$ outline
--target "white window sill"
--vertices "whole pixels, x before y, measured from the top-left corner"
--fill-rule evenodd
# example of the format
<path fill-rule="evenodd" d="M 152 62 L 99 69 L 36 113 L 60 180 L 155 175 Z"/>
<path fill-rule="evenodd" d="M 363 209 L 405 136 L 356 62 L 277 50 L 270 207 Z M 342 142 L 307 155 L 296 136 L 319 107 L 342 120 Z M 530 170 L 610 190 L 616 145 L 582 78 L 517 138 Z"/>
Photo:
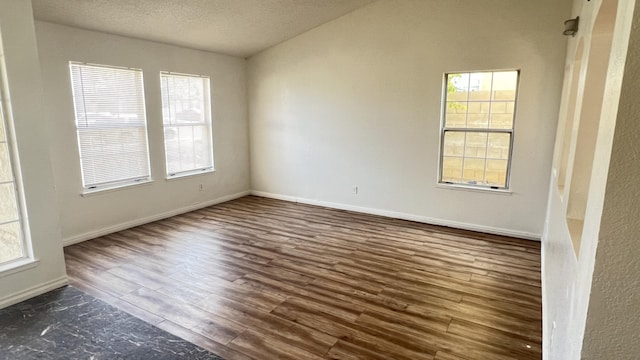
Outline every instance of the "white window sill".
<path fill-rule="evenodd" d="M 147 180 L 133 182 L 115 185 L 111 186 L 107 186 L 95 189 L 84 189 L 80 196 L 86 197 L 97 195 L 110 192 L 121 190 L 128 188 L 140 186 L 147 185 L 151 184 L 153 182 L 152 178 Z"/>
<path fill-rule="evenodd" d="M 478 192 L 490 193 L 500 195 L 511 195 L 514 193 L 509 189 L 495 189 L 484 187 L 464 185 L 462 184 L 452 184 L 438 183 L 437 186 L 438 188 L 463 191 Z"/>
<path fill-rule="evenodd" d="M 213 169 L 201 170 L 197 170 L 186 172 L 181 173 L 171 176 L 167 176 L 166 180 L 168 181 L 177 180 L 179 179 L 193 176 L 210 174 L 215 172 L 215 169 L 211 168 Z"/>
<path fill-rule="evenodd" d="M 14 261 L 9 262 L 0 266 L 0 278 L 8 276 L 13 274 L 31 269 L 36 267 L 39 263 L 39 259 L 26 258 L 22 258 Z"/>

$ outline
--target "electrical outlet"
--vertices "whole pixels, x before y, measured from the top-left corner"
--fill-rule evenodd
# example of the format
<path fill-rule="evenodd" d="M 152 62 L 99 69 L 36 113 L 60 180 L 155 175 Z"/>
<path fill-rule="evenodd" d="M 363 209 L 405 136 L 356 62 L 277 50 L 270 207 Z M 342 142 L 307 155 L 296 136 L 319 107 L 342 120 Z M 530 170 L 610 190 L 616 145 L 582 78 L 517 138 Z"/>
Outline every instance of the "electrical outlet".
<path fill-rule="evenodd" d="M 203 191 L 204 189 L 204 188 L 203 184 L 199 184 L 199 191 Z"/>

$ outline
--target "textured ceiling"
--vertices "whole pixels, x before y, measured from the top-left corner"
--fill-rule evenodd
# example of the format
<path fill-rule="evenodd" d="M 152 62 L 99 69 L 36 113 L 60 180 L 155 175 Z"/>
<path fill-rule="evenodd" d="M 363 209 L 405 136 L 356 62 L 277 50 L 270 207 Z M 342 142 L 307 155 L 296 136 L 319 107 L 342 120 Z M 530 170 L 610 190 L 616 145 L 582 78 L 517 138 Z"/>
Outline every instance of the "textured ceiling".
<path fill-rule="evenodd" d="M 233 55 L 247 57 L 322 24 L 328 22 L 375 0 L 32 0 L 35 19 L 76 27 L 183 46 Z"/>

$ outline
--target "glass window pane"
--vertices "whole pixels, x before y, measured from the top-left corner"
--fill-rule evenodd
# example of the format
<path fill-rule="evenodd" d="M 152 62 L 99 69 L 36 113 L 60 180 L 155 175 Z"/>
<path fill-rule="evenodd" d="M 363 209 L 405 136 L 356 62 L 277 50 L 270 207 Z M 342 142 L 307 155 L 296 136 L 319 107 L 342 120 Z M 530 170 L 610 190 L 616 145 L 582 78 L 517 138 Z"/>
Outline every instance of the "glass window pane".
<path fill-rule="evenodd" d="M 445 110 L 445 126 L 451 128 L 462 128 L 466 127 L 467 109 L 467 102 L 447 102 Z"/>
<path fill-rule="evenodd" d="M 465 139 L 465 132 L 451 131 L 445 132 L 445 137 L 443 147 L 443 152 L 445 156 L 456 156 L 461 157 L 464 155 Z"/>
<path fill-rule="evenodd" d="M 205 79 L 198 77 L 162 75 L 163 107 L 163 115 L 165 124 L 179 124 L 202 123 L 206 122 L 205 115 Z"/>
<path fill-rule="evenodd" d="M 20 205 L 17 190 L 18 185 L 15 180 L 12 164 L 12 150 L 9 145 L 9 138 L 10 134 L 7 134 L 7 123 L 5 122 L 10 120 L 5 117 L 4 107 L 6 98 L 0 92 L 0 225 L 0 264 L 21 258 L 25 256 L 22 230 L 22 222 L 20 218 Z"/>
<path fill-rule="evenodd" d="M 464 157 L 480 158 L 484 158 L 486 156 L 487 148 L 487 133 L 482 133 L 468 132 L 466 135 Z"/>
<path fill-rule="evenodd" d="M 506 187 L 508 160 L 510 153 L 511 133 L 498 133 L 451 131 L 446 131 L 444 137 L 443 150 L 442 181 L 462 184 Z"/>
<path fill-rule="evenodd" d="M 466 158 L 464 159 L 463 174 L 463 179 L 465 183 L 470 184 L 483 184 L 485 167 L 485 159 Z"/>
<path fill-rule="evenodd" d="M 180 168 L 180 149 L 178 133 L 178 128 L 174 126 L 175 127 L 165 127 L 164 131 L 165 141 L 165 145 L 167 168 L 167 172 L 170 174 L 177 172 Z"/>
<path fill-rule="evenodd" d="M 513 129 L 516 103 L 515 104 L 519 72 L 515 71 L 477 72 L 447 74 L 442 141 L 442 181 L 475 185 L 505 187 L 509 169 L 509 159 L 511 155 L 511 132 L 492 132 L 493 129 L 498 130 Z M 461 175 L 459 170 L 460 160 L 462 164 Z"/>
<path fill-rule="evenodd" d="M 448 74 L 447 79 L 447 99 L 450 101 L 467 101 L 468 97 L 469 85 L 469 74 L 465 73 L 463 74 Z"/>
<path fill-rule="evenodd" d="M 488 102 L 474 102 L 469 104 L 468 108 L 467 123 L 468 128 L 488 128 L 489 124 L 489 115 L 492 103 Z"/>
<path fill-rule="evenodd" d="M 6 141 L 6 133 L 5 128 L 4 121 L 2 121 L 2 111 L 1 107 L 2 105 L 0 102 L 0 141 Z"/>
<path fill-rule="evenodd" d="M 0 182 L 13 181 L 12 167 L 9 153 L 7 143 L 0 143 Z"/>
<path fill-rule="evenodd" d="M 490 119 L 490 128 L 497 129 L 511 129 L 513 126 L 514 112 L 515 104 L 512 100 L 508 102 L 494 102 L 492 103 Z"/>
<path fill-rule="evenodd" d="M 0 184 L 0 223 L 18 220 L 18 214 L 15 189 L 13 183 L 7 184 Z"/>
<path fill-rule="evenodd" d="M 180 160 L 181 168 L 186 169 L 195 169 L 194 139 L 193 128 L 191 127 L 178 127 L 178 134 L 180 153 Z"/>
<path fill-rule="evenodd" d="M 487 160 L 486 173 L 486 179 L 487 185 L 493 186 L 504 187 L 506 186 L 506 176 L 507 172 L 508 160 L 492 160 Z"/>
<path fill-rule="evenodd" d="M 209 136 L 208 126 L 204 125 L 200 126 L 192 126 L 193 130 L 194 162 L 196 168 L 204 168 L 210 166 L 213 162 L 211 156 L 212 156 L 211 147 L 211 140 Z"/>
<path fill-rule="evenodd" d="M 469 100 L 472 101 L 487 101 L 491 100 L 491 90 L 478 90 L 474 91 L 470 91 L 469 94 Z"/>
<path fill-rule="evenodd" d="M 6 224 L 0 225 L 0 263 L 20 258 L 24 255 L 23 251 L 21 231 L 19 221 Z"/>
<path fill-rule="evenodd" d="M 488 137 L 488 144 L 487 157 L 490 159 L 508 159 L 510 154 L 510 133 L 490 133 Z"/>
<path fill-rule="evenodd" d="M 493 100 L 515 100 L 516 94 L 518 75 L 518 71 L 507 71 L 503 72 L 493 72 Z"/>
<path fill-rule="evenodd" d="M 459 183 L 462 179 L 463 158 L 459 157 L 449 157 L 445 156 L 443 159 L 442 181 Z"/>
<path fill-rule="evenodd" d="M 469 101 L 488 101 L 491 99 L 492 79 L 492 72 L 481 72 L 479 73 L 470 73 L 469 96 Z"/>
<path fill-rule="evenodd" d="M 165 148 L 168 176 L 173 176 L 179 173 L 209 168 L 213 167 L 209 90 L 209 79 L 204 77 L 161 73 L 163 116 L 165 127 Z"/>

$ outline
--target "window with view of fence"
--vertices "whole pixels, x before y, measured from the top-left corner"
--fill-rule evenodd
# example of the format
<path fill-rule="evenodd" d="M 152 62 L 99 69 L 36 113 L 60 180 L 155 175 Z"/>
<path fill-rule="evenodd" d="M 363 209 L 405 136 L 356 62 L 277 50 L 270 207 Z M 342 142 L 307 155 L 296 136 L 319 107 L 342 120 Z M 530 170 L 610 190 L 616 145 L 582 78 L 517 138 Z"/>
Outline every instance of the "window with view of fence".
<path fill-rule="evenodd" d="M 519 71 L 487 71 L 485 72 L 449 73 L 445 76 L 445 92 L 441 137 L 441 157 L 440 182 L 447 184 L 459 184 L 497 189 L 505 189 L 509 187 L 510 168 Z"/>

